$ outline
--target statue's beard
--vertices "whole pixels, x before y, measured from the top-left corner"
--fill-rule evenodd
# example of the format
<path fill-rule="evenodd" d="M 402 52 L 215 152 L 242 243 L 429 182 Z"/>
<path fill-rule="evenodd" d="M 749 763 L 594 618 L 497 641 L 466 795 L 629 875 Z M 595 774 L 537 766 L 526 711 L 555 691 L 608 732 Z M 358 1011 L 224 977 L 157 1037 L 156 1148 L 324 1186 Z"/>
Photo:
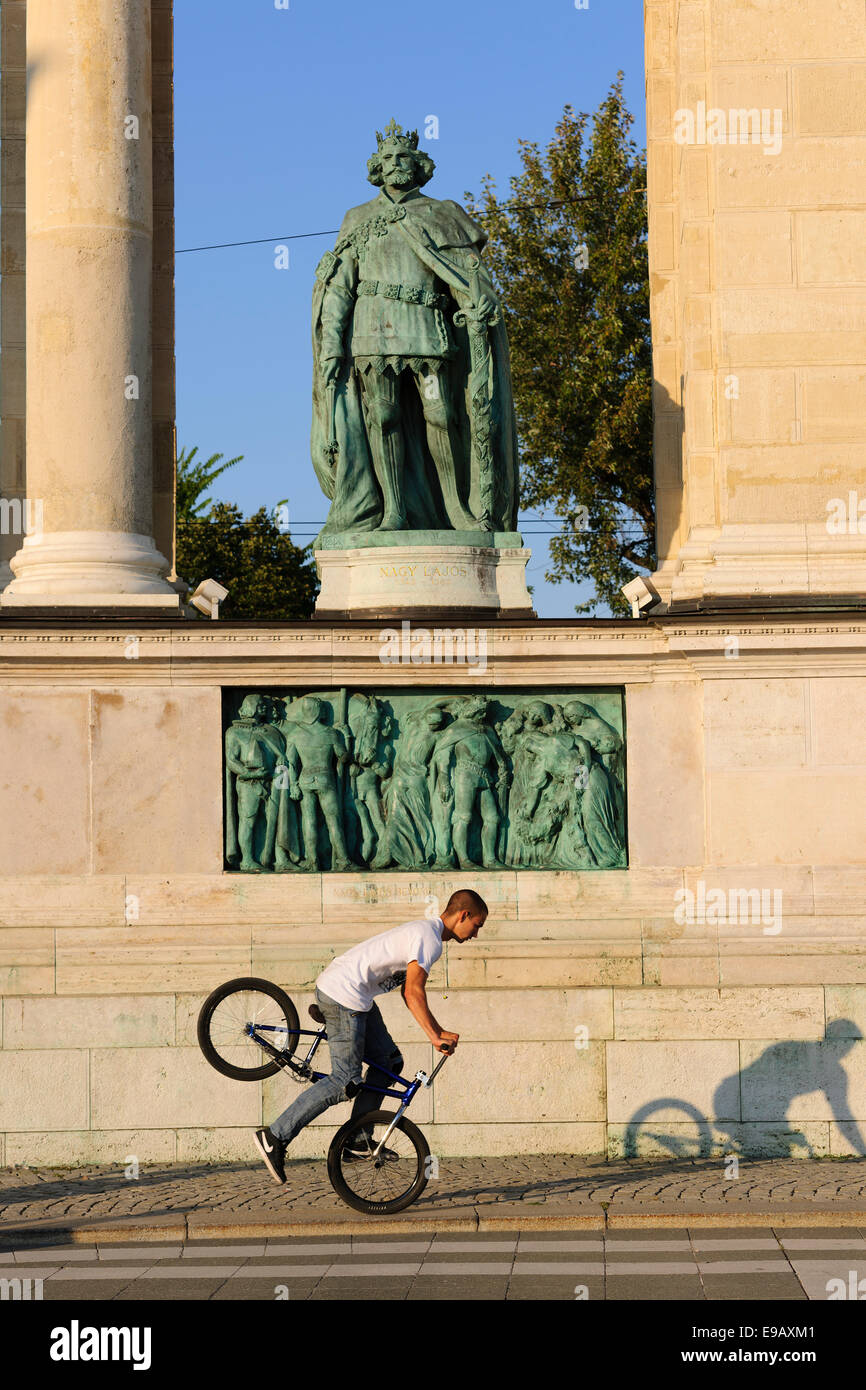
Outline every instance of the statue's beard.
<path fill-rule="evenodd" d="M 389 177 L 388 182 L 393 186 L 404 188 L 414 186 L 415 182 L 415 176 L 412 172 L 406 171 L 396 171 Z"/>

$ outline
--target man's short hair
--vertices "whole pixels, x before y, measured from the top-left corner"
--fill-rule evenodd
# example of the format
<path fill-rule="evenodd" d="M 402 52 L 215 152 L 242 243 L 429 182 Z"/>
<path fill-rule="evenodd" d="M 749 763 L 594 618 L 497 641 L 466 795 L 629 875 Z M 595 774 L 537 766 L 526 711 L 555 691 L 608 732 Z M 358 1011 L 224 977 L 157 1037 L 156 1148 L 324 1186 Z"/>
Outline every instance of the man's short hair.
<path fill-rule="evenodd" d="M 454 892 L 449 899 L 445 909 L 446 913 L 465 911 L 472 913 L 481 913 L 488 916 L 488 909 L 487 905 L 478 893 L 470 889 L 462 889 Z"/>

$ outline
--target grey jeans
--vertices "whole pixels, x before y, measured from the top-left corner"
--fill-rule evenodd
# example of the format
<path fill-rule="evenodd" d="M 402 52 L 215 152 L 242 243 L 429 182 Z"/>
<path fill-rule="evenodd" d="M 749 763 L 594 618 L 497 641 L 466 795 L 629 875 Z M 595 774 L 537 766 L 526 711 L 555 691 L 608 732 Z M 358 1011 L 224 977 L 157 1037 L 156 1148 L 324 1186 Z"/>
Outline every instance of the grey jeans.
<path fill-rule="evenodd" d="M 369 1063 L 365 1080 L 372 1085 L 385 1088 L 393 1085 L 392 1079 L 377 1068 L 381 1065 L 398 1074 L 403 1066 L 402 1055 L 387 1030 L 378 1007 L 374 1004 L 368 1012 L 355 1012 L 337 1003 L 317 987 L 316 1000 L 325 1018 L 332 1072 L 304 1090 L 269 1127 L 272 1134 L 287 1144 L 311 1121 L 331 1106 L 347 1099 L 346 1086 L 352 1082 L 360 1082 L 364 1059 Z M 380 1109 L 385 1098 L 375 1092 L 363 1090 L 356 1095 L 351 1118 Z"/>

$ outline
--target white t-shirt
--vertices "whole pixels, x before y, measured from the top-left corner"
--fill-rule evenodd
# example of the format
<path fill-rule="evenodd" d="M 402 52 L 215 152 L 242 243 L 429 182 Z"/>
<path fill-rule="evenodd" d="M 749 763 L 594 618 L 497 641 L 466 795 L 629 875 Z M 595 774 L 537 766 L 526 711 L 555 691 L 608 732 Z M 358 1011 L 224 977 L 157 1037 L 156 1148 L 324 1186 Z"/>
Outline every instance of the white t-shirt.
<path fill-rule="evenodd" d="M 441 918 L 414 920 L 375 936 L 353 947 L 333 960 L 318 977 L 316 985 L 324 993 L 346 1008 L 365 1013 L 371 1009 L 375 997 L 402 986 L 405 981 L 408 963 L 415 960 L 427 973 L 442 954 L 444 924 Z"/>

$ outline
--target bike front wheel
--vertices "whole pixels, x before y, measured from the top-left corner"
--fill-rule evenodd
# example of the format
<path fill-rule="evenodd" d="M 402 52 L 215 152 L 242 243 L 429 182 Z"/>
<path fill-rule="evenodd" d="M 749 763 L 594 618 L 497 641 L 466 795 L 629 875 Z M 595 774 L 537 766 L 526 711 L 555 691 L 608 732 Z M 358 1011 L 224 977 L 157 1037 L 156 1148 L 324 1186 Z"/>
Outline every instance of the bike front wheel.
<path fill-rule="evenodd" d="M 329 1179 L 338 1196 L 353 1209 L 372 1215 L 397 1213 L 412 1204 L 425 1188 L 430 1174 L 429 1148 L 423 1134 L 413 1123 L 402 1117 L 391 1132 L 385 1146 L 390 1156 L 375 1158 L 374 1153 L 394 1119 L 394 1113 L 375 1111 L 351 1119 L 337 1132 L 329 1150 L 327 1163 Z"/>
<path fill-rule="evenodd" d="M 266 1078 L 280 1071 L 280 1063 L 272 1059 L 261 1062 L 267 1055 L 248 1032 L 250 1024 L 258 1026 L 269 1043 L 289 1057 L 295 1052 L 299 1037 L 299 1018 L 292 1001 L 277 985 L 261 979 L 246 977 L 226 982 L 211 993 L 202 1005 L 197 1024 L 198 1043 L 207 1061 L 223 1075 L 239 1080 L 252 1081 Z"/>

